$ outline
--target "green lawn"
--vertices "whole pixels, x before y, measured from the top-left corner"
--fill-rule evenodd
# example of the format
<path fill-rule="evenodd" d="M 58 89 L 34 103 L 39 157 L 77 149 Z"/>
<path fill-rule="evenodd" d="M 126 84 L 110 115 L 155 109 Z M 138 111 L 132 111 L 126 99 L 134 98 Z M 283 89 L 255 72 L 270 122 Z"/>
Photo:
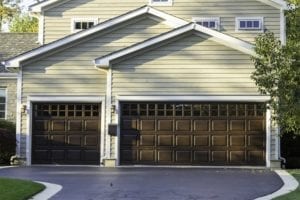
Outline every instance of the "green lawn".
<path fill-rule="evenodd" d="M 40 184 L 30 181 L 11 179 L 5 178 L 0 178 L 0 199 L 7 200 L 26 200 L 41 191 L 45 188 L 44 185 Z"/>
<path fill-rule="evenodd" d="M 295 191 L 283 196 L 276 198 L 274 199 L 277 200 L 300 200 L 300 185 Z M 295 169 L 297 170 L 287 170 L 290 174 L 294 176 L 298 181 L 299 183 L 300 181 L 300 169 Z"/>

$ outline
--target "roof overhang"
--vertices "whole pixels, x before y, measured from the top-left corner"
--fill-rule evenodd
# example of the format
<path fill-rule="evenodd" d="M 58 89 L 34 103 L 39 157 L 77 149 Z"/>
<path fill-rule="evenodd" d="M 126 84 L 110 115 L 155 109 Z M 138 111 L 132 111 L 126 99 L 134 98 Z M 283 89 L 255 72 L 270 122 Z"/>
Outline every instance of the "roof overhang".
<path fill-rule="evenodd" d="M 254 46 L 251 44 L 233 37 L 227 35 L 219 32 L 194 23 L 191 23 L 186 25 L 168 32 L 140 43 L 131 46 L 118 51 L 112 53 L 102 57 L 100 57 L 94 60 L 95 66 L 103 69 L 111 67 L 111 61 L 136 52 L 143 50 L 152 46 L 186 33 L 190 31 L 195 31 L 199 33 L 203 33 L 212 37 L 208 39 L 210 39 L 217 42 L 250 55 L 253 56 L 257 56 L 254 50 Z"/>
<path fill-rule="evenodd" d="M 71 0 L 48 0 L 38 3 L 35 4 L 29 7 L 30 12 L 39 13 L 47 9 L 47 8 L 51 8 L 51 6 L 53 6 L 58 3 L 64 3 L 69 1 Z M 274 7 L 280 9 L 288 9 L 288 7 L 287 3 L 283 0 L 257 0 L 259 1 L 266 4 Z"/>
<path fill-rule="evenodd" d="M 257 0 L 259 1 L 266 4 L 276 8 L 279 9 L 288 10 L 289 8 L 287 2 L 283 0 Z"/>
<path fill-rule="evenodd" d="M 3 63 L 7 68 L 16 68 L 20 67 L 22 62 L 32 58 L 48 52 L 83 38 L 98 32 L 109 29 L 109 28 L 127 21 L 145 14 L 149 14 L 165 21 L 169 25 L 175 28 L 188 24 L 188 22 L 153 8 L 148 6 L 145 6 L 116 17 L 101 23 L 91 28 L 71 35 L 40 47 L 10 59 Z"/>

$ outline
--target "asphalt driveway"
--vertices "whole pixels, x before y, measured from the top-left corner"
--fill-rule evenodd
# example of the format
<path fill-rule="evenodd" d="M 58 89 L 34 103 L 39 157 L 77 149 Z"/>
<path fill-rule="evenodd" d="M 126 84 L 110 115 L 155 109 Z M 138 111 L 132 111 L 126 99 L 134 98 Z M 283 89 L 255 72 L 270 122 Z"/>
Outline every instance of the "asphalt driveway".
<path fill-rule="evenodd" d="M 63 186 L 62 190 L 51 199 L 56 200 L 203 200 L 250 200 L 273 192 L 279 189 L 283 184 L 280 178 L 275 173 L 268 170 L 223 169 L 176 168 L 110 168 L 88 167 L 44 166 L 34 166 L 32 167 L 21 167 L 2 169 L 0 171 L 0 177 L 9 177 L 35 180 L 59 184 Z"/>

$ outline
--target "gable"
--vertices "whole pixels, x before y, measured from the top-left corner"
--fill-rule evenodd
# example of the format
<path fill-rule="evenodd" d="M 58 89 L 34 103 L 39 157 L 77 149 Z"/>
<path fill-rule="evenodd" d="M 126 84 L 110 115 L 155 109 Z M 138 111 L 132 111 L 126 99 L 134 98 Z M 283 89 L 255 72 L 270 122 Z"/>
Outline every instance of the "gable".
<path fill-rule="evenodd" d="M 97 25 L 93 27 L 68 36 L 61 39 L 48 44 L 41 47 L 25 53 L 15 57 L 9 60 L 5 63 L 6 67 L 19 67 L 22 62 L 27 60 L 55 50 L 63 47 L 67 45 L 71 45 L 77 41 L 88 37 L 94 34 L 98 33 L 102 31 L 110 31 L 116 26 L 122 26 L 123 23 L 132 21 L 136 18 L 141 17 L 145 15 L 149 16 L 154 17 L 153 19 L 162 21 L 166 22 L 174 27 L 182 26 L 182 25 L 188 23 L 183 20 L 157 10 L 146 6 L 136 9 L 124 14 L 106 21 Z"/>
<path fill-rule="evenodd" d="M 112 63 L 112 90 L 113 96 L 124 95 L 158 95 L 164 93 L 171 95 L 232 95 L 258 95 L 259 93 L 254 81 L 250 78 L 251 74 L 255 69 L 249 55 L 216 42 L 208 39 L 207 35 L 192 32 L 174 38 L 161 46 L 157 46 L 151 50 L 117 60 Z"/>

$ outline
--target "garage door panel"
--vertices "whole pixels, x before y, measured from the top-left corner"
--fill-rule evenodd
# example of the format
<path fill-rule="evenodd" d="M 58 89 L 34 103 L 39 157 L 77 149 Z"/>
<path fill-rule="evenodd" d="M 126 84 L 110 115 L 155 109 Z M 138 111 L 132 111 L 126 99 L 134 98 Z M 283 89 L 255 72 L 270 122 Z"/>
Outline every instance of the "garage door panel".
<path fill-rule="evenodd" d="M 194 162 L 197 163 L 208 163 L 209 161 L 209 156 L 210 158 L 209 153 L 209 151 L 194 151 Z"/>
<path fill-rule="evenodd" d="M 212 120 L 212 131 L 227 131 L 227 120 Z"/>
<path fill-rule="evenodd" d="M 161 102 L 157 103 L 153 102 L 145 103 L 126 102 L 121 104 L 121 145 L 120 150 L 121 160 L 121 164 L 136 164 L 189 165 L 261 165 L 265 164 L 265 141 L 266 137 L 265 128 L 265 111 L 259 103 L 218 103 L 220 102 L 210 103 L 206 102 L 200 103 L 193 103 L 177 102 L 179 103 Z"/>
<path fill-rule="evenodd" d="M 173 146 L 173 135 L 159 135 L 157 136 L 158 138 L 158 144 L 156 145 L 161 146 Z"/>
<path fill-rule="evenodd" d="M 68 146 L 81 146 L 81 142 L 82 138 L 80 135 L 69 135 L 67 136 L 68 140 L 67 138 L 68 144 Z"/>
<path fill-rule="evenodd" d="M 240 132 L 241 131 L 245 131 L 245 120 L 230 120 L 230 130 L 232 131 L 236 131 Z"/>
<path fill-rule="evenodd" d="M 208 135 L 204 135 L 198 136 L 200 135 L 195 135 L 194 138 L 194 146 L 204 146 L 209 147 L 210 145 L 210 136 Z"/>
<path fill-rule="evenodd" d="M 176 147 L 189 146 L 191 146 L 192 141 L 190 140 L 192 140 L 192 136 L 188 135 L 176 135 L 175 137 L 176 143 Z"/>
<path fill-rule="evenodd" d="M 246 162 L 245 151 L 230 151 L 229 154 L 229 161 L 232 163 L 244 163 Z"/>
<path fill-rule="evenodd" d="M 158 162 L 162 163 L 166 162 L 164 163 L 167 163 L 173 162 L 173 151 L 171 150 L 157 150 L 158 154 L 157 152 L 158 156 Z"/>
<path fill-rule="evenodd" d="M 49 129 L 49 120 L 36 120 L 34 124 L 33 125 L 34 130 L 39 131 L 48 131 Z"/>
<path fill-rule="evenodd" d="M 227 135 L 213 135 L 212 138 L 212 146 L 227 146 Z"/>
<path fill-rule="evenodd" d="M 194 120 L 194 130 L 197 131 L 202 131 L 200 132 L 205 131 L 210 131 L 210 121 L 208 120 Z"/>
<path fill-rule="evenodd" d="M 140 146 L 155 146 L 156 142 L 155 139 L 155 135 L 141 135 L 140 138 Z"/>
<path fill-rule="evenodd" d="M 98 146 L 99 144 L 99 136 L 95 135 L 85 135 L 84 137 L 83 135 L 84 141 L 84 146 Z"/>
<path fill-rule="evenodd" d="M 122 123 L 121 125 L 123 130 L 137 130 L 137 120 L 135 119 L 124 119 L 123 118 Z"/>
<path fill-rule="evenodd" d="M 245 146 L 245 139 L 246 139 L 245 135 L 231 135 L 229 136 L 230 140 L 230 144 L 231 148 L 233 146 Z"/>
<path fill-rule="evenodd" d="M 212 151 L 211 156 L 212 160 L 211 158 L 212 162 L 221 163 L 226 163 L 227 161 L 227 151 Z"/>
<path fill-rule="evenodd" d="M 68 131 L 81 131 L 83 130 L 82 121 L 80 120 L 69 120 L 68 123 Z"/>
<path fill-rule="evenodd" d="M 191 153 L 193 152 L 189 151 L 176 151 L 175 154 L 175 162 L 178 163 L 191 163 Z"/>
<path fill-rule="evenodd" d="M 143 131 L 153 131 L 157 130 L 155 128 L 155 120 L 140 120 L 140 130 Z"/>
<path fill-rule="evenodd" d="M 171 131 L 172 133 L 173 129 L 173 120 L 158 120 L 158 131 Z"/>
<path fill-rule="evenodd" d="M 151 162 L 155 162 L 155 150 L 140 150 L 139 153 L 139 160 L 141 161 L 145 161 L 145 162 L 149 161 Z"/>
<path fill-rule="evenodd" d="M 100 160 L 100 126 L 101 106 L 97 104 L 67 103 L 35 103 L 33 106 L 32 141 L 32 164 L 49 164 L 53 163 L 66 164 L 99 164 Z"/>
<path fill-rule="evenodd" d="M 176 120 L 176 129 L 174 130 L 179 131 L 191 131 L 191 124 L 190 120 Z"/>
<path fill-rule="evenodd" d="M 52 131 L 61 131 L 59 132 L 63 131 L 64 132 L 66 127 L 65 124 L 65 120 L 52 120 Z"/>

